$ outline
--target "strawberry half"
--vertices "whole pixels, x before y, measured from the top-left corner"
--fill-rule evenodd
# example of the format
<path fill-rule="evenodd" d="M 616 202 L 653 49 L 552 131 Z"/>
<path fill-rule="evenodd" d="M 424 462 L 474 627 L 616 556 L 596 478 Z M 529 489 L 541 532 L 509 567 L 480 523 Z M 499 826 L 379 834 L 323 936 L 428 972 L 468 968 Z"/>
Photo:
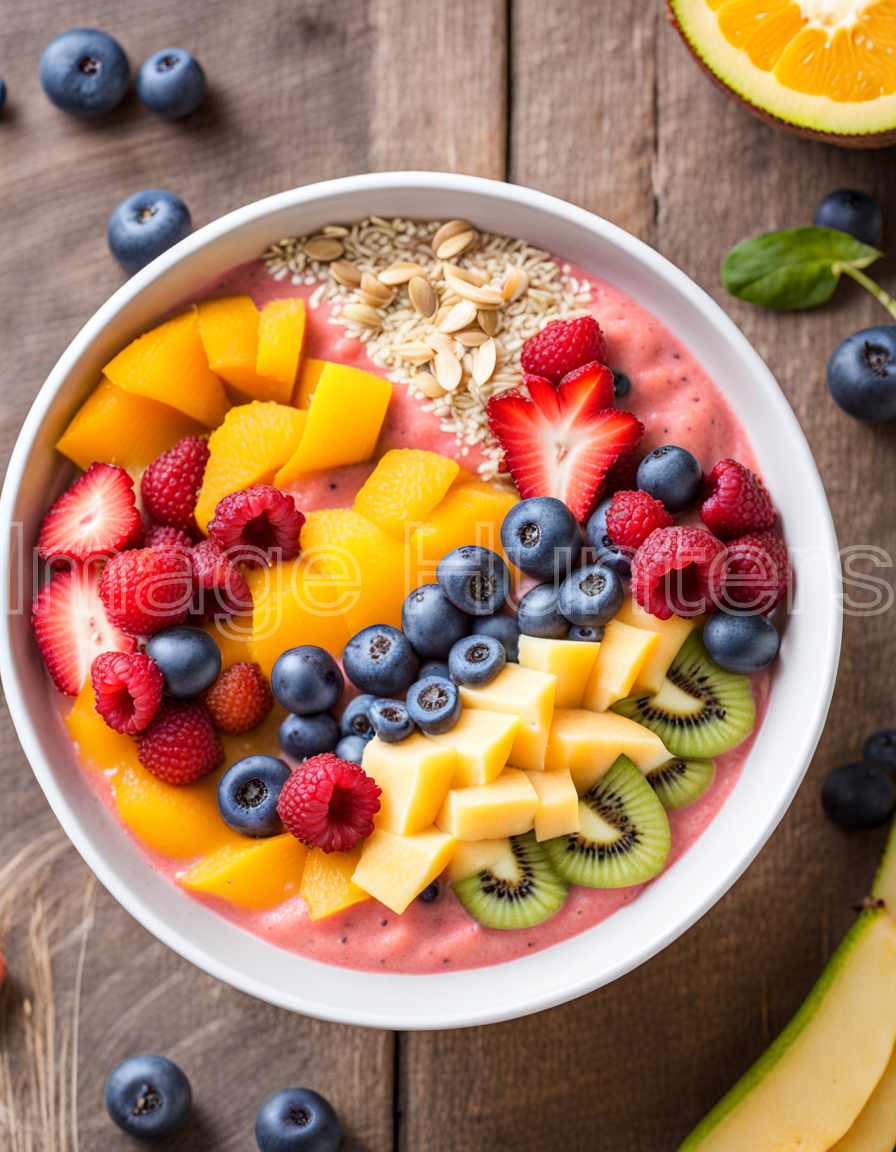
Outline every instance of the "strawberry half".
<path fill-rule="evenodd" d="M 126 635 L 111 624 L 98 593 L 99 565 L 74 563 L 71 568 L 57 573 L 39 591 L 32 606 L 32 624 L 36 641 L 56 687 L 65 694 L 77 695 L 84 686 L 93 660 L 104 651 L 133 652 L 136 645 L 134 638 Z"/>
<path fill-rule="evenodd" d="M 622 454 L 631 451 L 643 437 L 643 424 L 631 413 L 613 408 L 613 377 L 608 368 L 598 364 L 589 364 L 566 375 L 557 388 L 547 379 L 534 376 L 523 377 L 531 399 L 526 399 L 518 390 L 491 398 L 487 408 L 489 426 L 505 451 L 507 467 L 522 497 L 552 496 L 563 501 L 580 522 L 586 520 L 595 506 L 607 471 Z"/>
<path fill-rule="evenodd" d="M 39 556 L 58 565 L 69 560 L 86 561 L 92 558 L 107 557 L 139 541 L 143 533 L 142 519 L 136 508 L 133 480 L 125 470 L 117 466 L 96 462 L 65 492 L 57 498 L 42 521 L 37 546 Z"/>

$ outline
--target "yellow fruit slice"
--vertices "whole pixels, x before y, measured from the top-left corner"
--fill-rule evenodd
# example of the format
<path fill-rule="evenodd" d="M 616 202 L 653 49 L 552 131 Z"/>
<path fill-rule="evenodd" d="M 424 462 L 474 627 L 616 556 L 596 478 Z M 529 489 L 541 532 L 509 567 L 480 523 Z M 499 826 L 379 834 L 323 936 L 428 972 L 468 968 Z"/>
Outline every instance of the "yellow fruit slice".
<path fill-rule="evenodd" d="M 360 861 L 362 844 L 348 851 L 327 853 L 320 849 L 313 849 L 308 853 L 302 878 L 300 894 L 307 905 L 311 920 L 321 919 L 370 898 L 369 894 L 352 882 L 351 878 Z"/>
<path fill-rule="evenodd" d="M 286 298 L 269 301 L 262 309 L 258 327 L 258 346 L 256 370 L 260 377 L 276 382 L 276 392 L 272 391 L 269 397 L 285 404 L 290 403 L 299 370 L 306 329 L 306 315 L 305 302 L 300 298 Z"/>
<path fill-rule="evenodd" d="M 459 471 L 459 466 L 454 460 L 436 453 L 415 449 L 394 449 L 385 454 L 360 490 L 355 501 L 355 510 L 393 536 L 403 539 L 421 525 L 446 494 Z"/>
<path fill-rule="evenodd" d="M 216 896 L 237 907 L 257 911 L 276 907 L 298 893 L 309 848 L 287 833 L 266 839 L 254 840 L 241 836 L 238 843 L 225 845 L 202 860 L 178 880 L 184 887 Z"/>

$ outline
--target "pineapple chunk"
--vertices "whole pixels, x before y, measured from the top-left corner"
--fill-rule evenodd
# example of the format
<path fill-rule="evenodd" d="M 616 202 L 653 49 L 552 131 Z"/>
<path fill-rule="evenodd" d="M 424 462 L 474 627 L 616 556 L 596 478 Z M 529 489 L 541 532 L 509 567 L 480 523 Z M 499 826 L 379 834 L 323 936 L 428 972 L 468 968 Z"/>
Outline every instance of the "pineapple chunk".
<path fill-rule="evenodd" d="M 262 840 L 243 839 L 240 845 L 225 845 L 202 860 L 180 879 L 180 883 L 193 890 L 215 895 L 238 907 L 250 910 L 263 910 L 277 906 L 298 893 L 308 851 L 307 847 L 289 833 Z"/>
<path fill-rule="evenodd" d="M 370 898 L 368 894 L 352 882 L 351 878 L 360 860 L 363 846 L 359 845 L 352 849 L 344 852 L 325 853 L 322 849 L 313 849 L 308 853 L 300 887 L 300 894 L 308 907 L 311 920 L 317 920 L 335 913 Z"/>
<path fill-rule="evenodd" d="M 524 772 L 515 768 L 506 768 L 496 779 L 488 783 L 449 791 L 435 821 L 437 826 L 458 840 L 473 841 L 512 836 L 531 830 L 538 805 L 538 796 Z"/>
<path fill-rule="evenodd" d="M 647 661 L 656 651 L 660 638 L 658 633 L 637 628 L 618 622 L 614 619 L 607 624 L 594 666 L 583 695 L 582 707 L 601 713 L 609 708 L 611 704 L 630 695 L 634 682 Z"/>
<path fill-rule="evenodd" d="M 453 853 L 455 840 L 434 826 L 410 835 L 400 836 L 379 828 L 365 841 L 360 860 L 351 881 L 399 915 L 403 913 L 413 899 L 429 885 L 446 867 Z"/>
<path fill-rule="evenodd" d="M 535 814 L 534 825 L 536 840 L 542 841 L 578 831 L 580 826 L 578 793 L 568 770 L 527 772 L 527 776 L 538 797 L 538 807 Z"/>
<path fill-rule="evenodd" d="M 597 713 L 582 709 L 555 711 L 545 758 L 547 773 L 568 769 L 579 795 L 583 794 L 606 773 L 619 755 L 626 754 L 644 774 L 671 759 L 658 735 L 641 725 L 611 712 Z M 626 724 L 618 725 L 617 720 L 625 720 Z"/>
<path fill-rule="evenodd" d="M 457 758 L 453 778 L 449 787 L 460 788 L 487 783 L 496 778 L 507 764 L 519 723 L 519 717 L 470 708 L 462 710 L 460 718 L 454 728 L 444 734 L 432 735 L 428 739 L 455 750 Z"/>
<path fill-rule="evenodd" d="M 413 834 L 431 826 L 447 795 L 455 770 L 456 754 L 453 748 L 437 744 L 417 732 L 399 743 L 385 743 L 375 736 L 366 746 L 363 756 L 363 769 L 381 787 L 380 808 L 374 820 L 376 827 L 398 835 Z"/>
<path fill-rule="evenodd" d="M 659 690 L 672 662 L 687 638 L 694 629 L 703 625 L 707 617 L 703 616 L 688 618 L 673 616 L 668 620 L 661 620 L 647 612 L 628 594 L 625 599 L 623 606 L 615 618 L 617 622 L 659 634 L 659 642 L 638 673 L 629 694 L 647 693 L 654 696 Z"/>
<path fill-rule="evenodd" d="M 488 868 L 511 849 L 509 838 L 505 838 L 467 842 L 461 841 L 457 842 L 445 875 L 449 883 L 474 875 Z"/>
<path fill-rule="evenodd" d="M 463 707 L 518 716 L 520 721 L 509 756 L 509 762 L 519 768 L 531 770 L 542 770 L 554 706 L 556 678 L 552 675 L 508 663 L 494 680 L 483 686 L 461 685 L 460 692 Z"/>
<path fill-rule="evenodd" d="M 524 667 L 551 674 L 557 677 L 555 708 L 577 708 L 581 706 L 584 691 L 598 655 L 600 644 L 553 639 L 521 635 L 519 642 L 519 664 Z"/>

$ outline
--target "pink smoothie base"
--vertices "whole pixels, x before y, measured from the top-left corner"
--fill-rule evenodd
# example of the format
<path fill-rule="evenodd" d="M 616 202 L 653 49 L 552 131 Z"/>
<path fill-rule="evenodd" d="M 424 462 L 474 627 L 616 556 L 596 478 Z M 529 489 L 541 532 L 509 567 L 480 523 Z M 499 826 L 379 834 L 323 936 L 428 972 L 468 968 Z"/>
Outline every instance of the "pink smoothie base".
<path fill-rule="evenodd" d="M 546 948 L 599 924 L 638 896 L 646 884 L 612 891 L 573 887 L 565 904 L 551 919 L 530 930 L 499 931 L 481 926 L 471 918 L 445 883 L 437 899 L 429 904 L 416 899 L 400 917 L 372 899 L 313 923 L 298 894 L 274 910 L 259 913 L 238 909 L 217 897 L 188 893 L 230 921 L 280 947 L 321 963 L 371 971 L 422 974 L 502 963 Z M 591 308 L 606 335 L 609 365 L 630 377 L 633 389 L 620 404 L 636 413 L 647 429 L 640 447 L 645 453 L 662 444 L 674 443 L 690 449 L 707 472 L 719 458 L 732 457 L 755 469 L 752 448 L 732 411 L 697 361 L 655 317 L 613 286 L 574 267 L 571 275 L 592 285 Z M 673 866 L 711 823 L 736 784 L 767 708 L 770 675 L 765 672 L 751 678 L 757 713 L 755 731 L 735 749 L 717 757 L 714 783 L 697 802 L 683 810 L 668 812 L 673 843 L 667 867 Z M 455 457 L 462 466 L 474 471 L 483 458 L 474 447 L 466 450 L 402 386 L 396 384 L 377 447 L 376 458 L 391 448 L 416 447 Z M 374 466 L 374 461 L 311 476 L 289 488 L 302 511 L 349 506 Z M 273 281 L 260 259 L 238 267 L 206 286 L 197 298 L 248 293 L 260 307 L 271 299 L 293 296 L 309 298 L 315 287 Z M 330 309 L 325 305 L 310 310 L 304 356 L 337 361 L 384 374 L 370 362 L 362 342 L 345 337 L 340 326 L 328 323 Z M 174 883 L 195 861 L 171 860 L 139 844 L 155 868 Z M 110 783 L 90 773 L 92 782 L 120 823 Z"/>

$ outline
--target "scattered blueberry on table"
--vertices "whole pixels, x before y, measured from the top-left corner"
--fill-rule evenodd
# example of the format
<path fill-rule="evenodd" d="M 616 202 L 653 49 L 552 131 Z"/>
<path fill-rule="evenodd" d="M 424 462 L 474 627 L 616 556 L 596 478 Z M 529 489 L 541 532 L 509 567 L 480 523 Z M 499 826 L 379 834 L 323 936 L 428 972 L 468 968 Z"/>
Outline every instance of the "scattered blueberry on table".
<path fill-rule="evenodd" d="M 149 189 L 132 194 L 119 203 L 110 215 L 107 228 L 107 240 L 112 255 L 123 269 L 130 274 L 137 272 L 157 257 L 190 234 L 192 227 L 191 215 L 183 201 L 173 193 L 162 189 Z"/>
<path fill-rule="evenodd" d="M 891 728 L 882 730 L 871 735 L 865 742 L 863 749 L 863 759 L 867 762 L 878 766 L 891 773 L 896 773 L 896 729 Z"/>
<path fill-rule="evenodd" d="M 844 765 L 834 770 L 824 782 L 821 797 L 824 810 L 835 824 L 847 831 L 877 828 L 888 821 L 896 809 L 896 787 L 891 776 L 875 765 L 859 762 Z"/>
<path fill-rule="evenodd" d="M 896 419 L 896 325 L 882 325 L 855 332 L 842 341 L 831 355 L 827 370 L 828 388 L 834 400 L 844 411 L 858 419 L 871 423 L 880 423 Z"/>
<path fill-rule="evenodd" d="M 310 1089 L 292 1088 L 278 1092 L 263 1104 L 256 1115 L 255 1136 L 260 1152 L 337 1152 L 341 1139 L 341 1131 L 338 1116 L 330 1103 L 323 1097 Z"/>
<path fill-rule="evenodd" d="M 109 1077 L 106 1088 L 106 1106 L 111 1118 L 117 1126 L 130 1135 L 143 1140 L 157 1140 L 171 1135 L 182 1126 L 191 1108 L 192 1094 L 188 1079 L 176 1064 L 162 1056 L 145 1054 L 130 1058 L 118 1066 Z"/>
<path fill-rule="evenodd" d="M 847 233 L 865 244 L 872 246 L 877 245 L 882 229 L 882 213 L 877 203 L 868 193 L 847 189 L 841 189 L 827 195 L 820 201 L 813 218 L 813 224 L 818 227 L 832 228 Z"/>
<path fill-rule="evenodd" d="M 113 37 L 98 29 L 79 28 L 69 30 L 55 37 L 44 48 L 39 61 L 39 80 L 46 95 L 57 108 L 73 116 L 91 118 L 112 110 L 121 102 L 128 90 L 130 79 L 128 60 L 121 46 Z"/>
<path fill-rule="evenodd" d="M 172 120 L 187 116 L 198 108 L 205 98 L 207 89 L 205 74 L 199 62 L 187 50 L 180 48 L 165 48 L 154 53 L 143 62 L 137 73 L 136 88 L 138 97 L 149 109 L 165 119 Z"/>

